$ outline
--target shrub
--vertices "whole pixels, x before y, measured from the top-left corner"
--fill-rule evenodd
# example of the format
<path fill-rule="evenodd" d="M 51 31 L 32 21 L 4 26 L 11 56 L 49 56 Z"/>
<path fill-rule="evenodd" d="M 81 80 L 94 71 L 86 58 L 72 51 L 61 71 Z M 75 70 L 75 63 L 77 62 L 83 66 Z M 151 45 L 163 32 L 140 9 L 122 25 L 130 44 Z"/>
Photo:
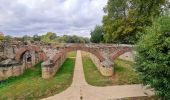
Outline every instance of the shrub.
<path fill-rule="evenodd" d="M 169 100 L 170 98 L 170 17 L 168 16 L 161 16 L 163 17 L 156 18 L 154 21 L 152 26 L 146 28 L 144 32 L 145 35 L 142 36 L 137 44 L 136 51 L 137 49 L 136 62 L 136 67 L 137 71 L 139 71 L 144 84 L 146 85 L 150 85 L 151 87 L 155 89 L 156 94 L 161 97 L 162 97 L 163 100 Z"/>

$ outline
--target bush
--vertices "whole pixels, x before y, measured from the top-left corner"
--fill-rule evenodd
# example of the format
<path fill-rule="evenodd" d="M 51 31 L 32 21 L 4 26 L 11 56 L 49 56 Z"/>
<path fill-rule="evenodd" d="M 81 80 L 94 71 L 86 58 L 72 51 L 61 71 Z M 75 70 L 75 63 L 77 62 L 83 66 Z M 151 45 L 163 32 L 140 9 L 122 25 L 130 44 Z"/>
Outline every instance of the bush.
<path fill-rule="evenodd" d="M 137 49 L 136 63 L 136 67 L 137 71 L 139 71 L 144 84 L 146 85 L 150 85 L 151 87 L 155 89 L 157 95 L 161 97 L 162 97 L 163 100 L 169 100 L 170 98 L 170 17 L 168 16 L 163 16 L 158 18 L 154 21 L 152 26 L 146 28 L 144 32 L 145 35 L 142 36 L 137 44 L 136 51 Z"/>

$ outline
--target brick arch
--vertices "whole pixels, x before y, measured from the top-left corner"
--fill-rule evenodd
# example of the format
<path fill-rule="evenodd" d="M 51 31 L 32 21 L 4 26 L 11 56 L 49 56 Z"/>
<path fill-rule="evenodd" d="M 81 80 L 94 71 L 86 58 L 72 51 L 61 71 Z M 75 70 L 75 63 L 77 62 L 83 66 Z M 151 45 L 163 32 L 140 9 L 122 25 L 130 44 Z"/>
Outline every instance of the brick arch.
<path fill-rule="evenodd" d="M 125 48 L 118 49 L 116 53 L 112 56 L 110 58 L 111 60 L 115 60 L 117 58 L 127 52 L 132 52 L 132 48 L 127 47 L 123 47 Z"/>
<path fill-rule="evenodd" d="M 72 45 L 71 47 L 67 47 L 62 51 L 61 52 L 56 54 L 53 58 L 54 63 L 56 61 L 58 61 L 56 60 L 64 54 L 68 52 L 80 50 L 85 51 L 91 53 L 97 57 L 101 62 L 105 60 L 105 59 L 98 50 L 97 48 L 83 47 L 79 46 L 75 46 L 73 47 Z"/>
<path fill-rule="evenodd" d="M 38 53 L 39 57 L 39 59 L 44 61 L 45 59 L 46 61 L 47 57 L 45 53 L 40 49 L 40 47 L 33 45 L 31 46 L 27 46 L 20 48 L 17 52 L 15 56 L 15 58 L 17 61 L 21 61 L 20 60 L 22 56 L 26 51 L 30 51 L 30 48 L 36 52 Z"/>

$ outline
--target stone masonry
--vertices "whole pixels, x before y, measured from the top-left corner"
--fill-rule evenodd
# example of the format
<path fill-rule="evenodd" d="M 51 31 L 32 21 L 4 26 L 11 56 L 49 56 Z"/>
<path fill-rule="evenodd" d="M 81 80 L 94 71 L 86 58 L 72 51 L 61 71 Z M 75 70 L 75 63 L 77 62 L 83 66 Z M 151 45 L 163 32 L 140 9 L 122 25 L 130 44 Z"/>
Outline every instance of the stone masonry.
<path fill-rule="evenodd" d="M 66 58 L 66 54 L 71 51 L 75 51 L 79 50 L 83 51 L 88 52 L 91 54 L 91 58 L 96 65 L 101 74 L 105 76 L 111 76 L 113 75 L 114 65 L 113 61 L 118 57 L 125 53 L 134 51 L 133 50 L 133 46 L 132 45 L 116 44 L 61 44 L 57 45 L 47 44 L 13 44 L 3 43 L 5 44 L 1 44 L 0 55 L 0 80 L 5 79 L 11 76 L 16 76 L 21 74 L 25 71 L 24 70 L 33 66 L 40 61 L 43 61 L 42 66 L 42 78 L 46 79 L 51 77 L 54 76 L 60 67 L 64 62 Z M 127 58 L 128 55 L 124 56 Z"/>

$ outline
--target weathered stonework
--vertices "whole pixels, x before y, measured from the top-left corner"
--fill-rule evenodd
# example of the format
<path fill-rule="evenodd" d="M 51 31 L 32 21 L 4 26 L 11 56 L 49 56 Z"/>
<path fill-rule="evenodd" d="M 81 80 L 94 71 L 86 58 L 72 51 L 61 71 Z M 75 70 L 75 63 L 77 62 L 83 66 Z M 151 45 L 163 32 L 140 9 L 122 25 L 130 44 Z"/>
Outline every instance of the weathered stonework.
<path fill-rule="evenodd" d="M 113 71 L 114 67 L 113 66 L 113 62 L 108 62 L 106 61 L 100 62 L 100 60 L 92 54 L 90 52 L 89 54 L 91 59 L 96 66 L 100 73 L 104 76 L 112 76 L 113 75 Z"/>
<path fill-rule="evenodd" d="M 54 60 L 50 60 L 43 62 L 41 66 L 42 66 L 42 78 L 46 79 L 54 76 L 58 70 L 64 62 L 66 59 L 66 54 L 64 53 L 60 53 L 56 55 L 55 55 L 53 59 Z"/>
<path fill-rule="evenodd" d="M 0 62 L 0 80 L 3 80 L 8 78 L 8 77 L 21 75 L 25 70 L 33 66 L 40 61 L 45 60 L 46 58 L 46 56 L 42 50 L 38 47 L 34 45 L 30 46 L 32 45 L 24 45 L 18 46 L 19 48 L 15 45 L 11 45 L 7 43 L 2 44 L 4 45 L 1 44 L 0 57 L 1 57 Z"/>
<path fill-rule="evenodd" d="M 98 70 L 100 71 L 102 75 L 107 76 L 112 76 L 114 71 L 113 70 L 114 66 L 113 65 L 113 61 L 117 58 L 123 54 L 127 52 L 131 52 L 134 46 L 130 45 L 106 44 L 62 44 L 58 45 L 52 44 L 34 43 L 34 45 L 30 44 L 29 45 L 24 43 L 18 44 L 9 44 L 5 42 L 1 44 L 0 53 L 0 62 L 7 59 L 11 59 L 14 61 L 18 61 L 18 64 L 6 64 L 6 66 L 0 65 L 1 72 L 0 73 L 0 78 L 4 79 L 11 76 L 16 76 L 22 74 L 26 69 L 31 67 L 33 66 L 40 61 L 44 61 L 42 64 L 42 78 L 49 78 L 55 75 L 55 74 L 63 63 L 65 61 L 67 52 L 79 50 L 91 53 L 92 54 L 91 58 L 96 65 Z M 127 59 L 127 56 L 123 57 L 125 58 L 126 57 Z"/>
<path fill-rule="evenodd" d="M 3 62 L 5 61 L 1 62 L 0 63 L 0 80 L 3 80 L 8 78 L 8 77 L 21 75 L 24 71 L 24 67 L 23 69 L 24 66 L 21 66 L 23 65 L 18 62 L 7 59 L 10 61 L 7 63 Z"/>

